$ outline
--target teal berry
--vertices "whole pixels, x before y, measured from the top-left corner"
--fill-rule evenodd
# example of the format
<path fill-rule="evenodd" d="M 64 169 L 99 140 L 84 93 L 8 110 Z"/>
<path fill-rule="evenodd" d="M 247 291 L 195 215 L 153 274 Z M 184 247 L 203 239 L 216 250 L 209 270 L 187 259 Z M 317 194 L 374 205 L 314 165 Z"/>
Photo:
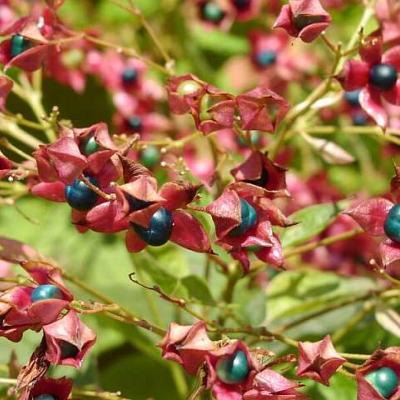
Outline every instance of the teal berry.
<path fill-rule="evenodd" d="M 356 107 L 360 105 L 359 97 L 360 97 L 361 90 L 355 90 L 351 91 L 347 91 L 344 93 L 344 97 L 348 104 L 352 106 L 352 107 Z"/>
<path fill-rule="evenodd" d="M 143 122 L 141 117 L 137 116 L 133 116 L 129 118 L 127 122 L 130 129 L 131 129 L 135 132 L 140 132 L 143 128 Z"/>
<path fill-rule="evenodd" d="M 387 367 L 383 367 L 376 370 L 366 375 L 366 379 L 375 389 L 381 396 L 387 399 L 394 393 L 397 388 L 399 384 L 399 379 L 396 373 L 392 368 Z"/>
<path fill-rule="evenodd" d="M 357 126 L 364 126 L 367 124 L 368 120 L 368 119 L 367 115 L 363 112 L 357 112 L 359 113 L 355 113 L 352 117 L 353 124 Z"/>
<path fill-rule="evenodd" d="M 122 75 L 122 79 L 123 83 L 127 85 L 131 85 L 135 83 L 137 81 L 138 77 L 138 72 L 135 68 L 131 67 L 123 70 Z"/>
<path fill-rule="evenodd" d="M 259 132 L 257 131 L 250 131 L 249 133 L 251 145 L 257 145 L 259 142 L 261 138 L 261 136 Z M 247 142 L 243 136 L 238 136 L 238 144 L 243 147 L 247 147 L 248 143 Z"/>
<path fill-rule="evenodd" d="M 216 365 L 216 369 L 217 375 L 220 380 L 226 384 L 238 384 L 243 382 L 247 377 L 249 373 L 249 366 L 246 354 L 242 351 L 238 351 L 231 356 L 223 357 L 219 359 Z"/>
<path fill-rule="evenodd" d="M 215 23 L 219 23 L 224 17 L 224 12 L 219 5 L 213 2 L 210 1 L 205 3 L 202 7 L 202 17 L 206 20 Z"/>
<path fill-rule="evenodd" d="M 62 359 L 69 358 L 74 358 L 78 355 L 79 351 L 79 350 L 76 346 L 69 342 L 65 341 L 61 340 L 63 341 L 60 341 L 59 345 L 61 352 L 61 357 Z"/>
<path fill-rule="evenodd" d="M 276 52 L 265 50 L 267 51 L 262 51 L 256 54 L 255 59 L 257 65 L 263 68 L 267 67 L 274 64 L 277 60 L 277 56 Z"/>
<path fill-rule="evenodd" d="M 54 396 L 50 394 L 41 394 L 41 395 L 34 397 L 33 400 L 57 400 L 57 397 Z"/>
<path fill-rule="evenodd" d="M 62 291 L 57 286 L 50 284 L 43 284 L 35 288 L 31 294 L 31 298 L 32 302 L 35 302 L 43 300 L 56 299 L 63 299 Z"/>
<path fill-rule="evenodd" d="M 395 242 L 400 243 L 400 204 L 395 204 L 390 210 L 386 218 L 384 225 L 384 229 L 385 233 L 389 238 Z"/>
<path fill-rule="evenodd" d="M 64 191 L 66 200 L 71 207 L 77 210 L 82 211 L 87 211 L 91 209 L 97 201 L 98 195 L 88 187 L 84 181 L 77 179 L 70 185 L 66 185 Z M 97 181 L 91 177 L 86 177 L 93 185 L 97 186 Z"/>
<path fill-rule="evenodd" d="M 147 168 L 153 168 L 160 160 L 160 153 L 157 147 L 153 146 L 147 146 L 141 153 L 140 162 Z"/>
<path fill-rule="evenodd" d="M 148 228 L 143 227 L 140 225 L 131 222 L 131 226 L 141 239 L 148 244 L 154 246 L 160 246 L 166 243 L 169 239 L 172 233 L 173 223 L 172 215 L 170 211 L 162 207 L 154 213 L 150 220 Z"/>
<path fill-rule="evenodd" d="M 383 64 L 378 64 L 373 66 L 370 71 L 369 76 L 369 80 L 370 84 L 383 91 L 389 90 L 393 88 L 396 84 L 397 80 L 397 71 L 395 67 L 389 64 L 385 64 L 381 63 Z"/>
<path fill-rule="evenodd" d="M 85 155 L 90 155 L 96 153 L 100 148 L 99 144 L 96 141 L 95 137 L 93 136 L 92 135 L 84 144 L 84 146 L 83 151 Z"/>
<path fill-rule="evenodd" d="M 257 215 L 256 211 L 253 206 L 252 206 L 245 200 L 241 198 L 240 200 L 241 218 L 241 224 L 230 231 L 230 236 L 239 236 L 245 233 L 255 225 L 257 221 Z"/>
<path fill-rule="evenodd" d="M 13 58 L 19 55 L 25 51 L 30 48 L 30 43 L 27 39 L 22 36 L 18 34 L 17 35 L 13 35 L 11 39 L 11 57 Z"/>

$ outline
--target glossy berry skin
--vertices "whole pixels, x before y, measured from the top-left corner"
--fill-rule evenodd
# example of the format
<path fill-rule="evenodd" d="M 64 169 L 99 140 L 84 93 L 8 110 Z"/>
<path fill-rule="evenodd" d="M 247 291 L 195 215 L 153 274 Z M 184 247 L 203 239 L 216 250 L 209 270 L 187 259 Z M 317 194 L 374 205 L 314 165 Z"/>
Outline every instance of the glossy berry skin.
<path fill-rule="evenodd" d="M 257 221 L 257 215 L 256 211 L 253 206 L 252 206 L 245 200 L 241 198 L 240 200 L 241 216 L 241 221 L 240 225 L 231 230 L 229 233 L 230 236 L 239 236 L 245 233 L 255 225 Z"/>
<path fill-rule="evenodd" d="M 160 246 L 166 243 L 169 239 L 171 235 L 172 231 L 173 224 L 172 215 L 170 211 L 164 208 L 159 208 L 153 215 L 150 220 L 148 228 L 145 228 L 137 224 L 133 223 L 131 225 L 134 230 L 139 236 L 140 238 L 148 244 L 154 246 Z"/>
<path fill-rule="evenodd" d="M 94 192 L 81 180 L 76 179 L 72 185 L 65 185 L 65 194 L 66 200 L 71 207 L 77 210 L 82 211 L 87 211 L 91 209 L 95 204 L 99 196 Z M 97 181 L 91 177 L 87 177 L 93 185 L 97 185 Z"/>
<path fill-rule="evenodd" d="M 35 288 L 31 294 L 31 298 L 32 302 L 35 302 L 43 300 L 56 299 L 63 299 L 63 296 L 61 291 L 57 286 L 49 284 L 43 284 Z"/>
<path fill-rule="evenodd" d="M 90 155 L 96 153 L 99 149 L 100 147 L 93 136 L 92 136 L 84 143 L 83 152 L 86 155 Z"/>
<path fill-rule="evenodd" d="M 140 210 L 145 208 L 149 206 L 152 203 L 144 201 L 130 195 L 127 195 L 127 200 L 129 204 L 130 212 L 132 212 Z"/>
<path fill-rule="evenodd" d="M 258 131 L 250 131 L 250 141 L 252 145 L 257 145 L 259 142 L 261 137 Z M 247 140 L 245 140 L 243 136 L 238 136 L 237 138 L 238 144 L 242 147 L 247 147 L 248 145 Z"/>
<path fill-rule="evenodd" d="M 41 394 L 41 395 L 34 397 L 33 400 L 56 400 L 58 399 L 54 396 L 50 394 Z"/>
<path fill-rule="evenodd" d="M 277 58 L 277 56 L 276 52 L 272 51 L 263 51 L 256 54 L 255 59 L 256 64 L 260 67 L 265 68 L 272 65 L 276 62 Z"/>
<path fill-rule="evenodd" d="M 12 36 L 11 41 L 11 57 L 13 58 L 19 55 L 25 51 L 30 47 L 30 43 L 27 39 L 22 36 L 17 34 L 17 35 Z"/>
<path fill-rule="evenodd" d="M 353 124 L 357 126 L 364 126 L 367 124 L 368 120 L 368 118 L 366 114 L 359 112 L 361 113 L 356 113 L 352 118 Z"/>
<path fill-rule="evenodd" d="M 74 358 L 78 355 L 79 351 L 79 349 L 74 345 L 66 341 L 61 341 L 59 344 L 61 352 L 61 357 L 62 359 L 69 358 Z"/>
<path fill-rule="evenodd" d="M 147 168 L 153 168 L 160 160 L 160 153 L 157 147 L 153 146 L 148 146 L 142 151 L 140 159 L 141 163 Z"/>
<path fill-rule="evenodd" d="M 122 82 L 127 85 L 131 85 L 135 83 L 136 82 L 138 77 L 138 73 L 136 69 L 134 68 L 127 68 L 123 70 L 121 78 L 122 78 Z"/>
<path fill-rule="evenodd" d="M 243 351 L 238 351 L 231 356 L 220 358 L 216 365 L 216 369 L 217 375 L 220 380 L 226 384 L 238 384 L 243 382 L 247 377 L 249 373 L 249 366 L 248 361 L 246 355 Z"/>
<path fill-rule="evenodd" d="M 385 233 L 389 238 L 395 242 L 400 243 L 400 204 L 395 204 L 390 210 L 386 218 L 384 225 L 384 229 Z"/>
<path fill-rule="evenodd" d="M 224 13 L 223 11 L 218 4 L 217 4 L 210 1 L 203 5 L 201 11 L 203 19 L 214 23 L 219 23 L 224 17 Z"/>
<path fill-rule="evenodd" d="M 347 103 L 352 106 L 355 107 L 360 105 L 359 98 L 361 90 L 355 90 L 353 91 L 347 91 L 344 93 L 344 97 Z"/>
<path fill-rule="evenodd" d="M 127 122 L 129 127 L 130 128 L 135 132 L 139 132 L 142 130 L 143 126 L 142 119 L 138 116 L 133 116 L 129 118 Z"/>
<path fill-rule="evenodd" d="M 399 384 L 399 378 L 393 369 L 387 367 L 383 367 L 376 370 L 366 375 L 366 379 L 375 389 L 381 396 L 387 399 L 395 392 Z"/>
<path fill-rule="evenodd" d="M 392 89 L 396 85 L 397 79 L 397 71 L 392 65 L 388 64 L 378 64 L 373 66 L 370 70 L 369 77 L 369 83 L 379 89 L 384 91 Z"/>
<path fill-rule="evenodd" d="M 236 8 L 236 9 L 240 11 L 244 11 L 250 8 L 252 0 L 233 0 L 233 4 Z"/>

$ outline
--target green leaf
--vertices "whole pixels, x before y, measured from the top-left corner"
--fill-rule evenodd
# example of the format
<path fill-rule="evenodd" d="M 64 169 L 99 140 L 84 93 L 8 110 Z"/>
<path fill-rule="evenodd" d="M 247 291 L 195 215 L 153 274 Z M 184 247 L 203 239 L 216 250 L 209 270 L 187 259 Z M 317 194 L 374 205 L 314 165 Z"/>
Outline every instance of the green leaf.
<path fill-rule="evenodd" d="M 203 304 L 210 305 L 215 305 L 215 300 L 214 300 L 205 280 L 199 276 L 195 275 L 191 275 L 186 277 L 181 281 L 188 291 L 189 296 L 199 301 Z"/>
<path fill-rule="evenodd" d="M 244 317 L 251 325 L 257 325 L 261 324 L 264 320 L 266 315 L 266 294 L 259 290 L 253 290 L 249 292 L 247 290 L 240 299 L 241 306 L 239 310 L 239 315 Z"/>
<path fill-rule="evenodd" d="M 234 36 L 234 35 L 217 30 L 206 30 L 201 27 L 196 27 L 193 31 L 193 38 L 202 49 L 207 50 L 218 53 L 220 55 L 227 55 L 244 54 L 248 53 L 249 49 L 248 41 L 243 37 Z"/>
<path fill-rule="evenodd" d="M 300 244 L 312 238 L 320 233 L 331 224 L 336 216 L 341 210 L 339 207 L 338 203 L 327 203 L 325 204 L 312 205 L 294 213 L 290 217 L 290 219 L 298 224 L 284 230 L 281 236 L 281 240 L 284 247 L 292 246 Z"/>
<path fill-rule="evenodd" d="M 377 308 L 375 315 L 377 321 L 384 329 L 397 337 L 400 337 L 400 317 L 399 313 L 395 310 L 381 303 Z"/>
<path fill-rule="evenodd" d="M 374 288 L 374 283 L 371 279 L 356 277 L 348 278 L 339 276 L 333 273 L 318 271 L 314 269 L 303 269 L 299 270 L 282 272 L 271 281 L 267 289 L 267 310 L 268 322 L 285 319 L 290 319 L 297 318 L 302 315 L 321 309 L 326 305 L 336 302 L 355 294 L 362 294 Z"/>

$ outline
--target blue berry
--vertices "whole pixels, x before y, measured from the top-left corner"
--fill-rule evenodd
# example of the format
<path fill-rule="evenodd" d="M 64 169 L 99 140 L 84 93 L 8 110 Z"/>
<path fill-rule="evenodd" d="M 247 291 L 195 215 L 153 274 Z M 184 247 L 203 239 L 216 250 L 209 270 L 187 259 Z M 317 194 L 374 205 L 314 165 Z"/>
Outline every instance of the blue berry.
<path fill-rule="evenodd" d="M 256 64 L 261 67 L 264 68 L 269 66 L 275 63 L 277 59 L 277 54 L 275 53 L 277 52 L 265 50 L 267 51 L 262 51 L 256 54 L 255 59 Z"/>
<path fill-rule="evenodd" d="M 13 35 L 11 39 L 11 57 L 13 58 L 19 55 L 28 49 L 29 49 L 30 45 L 30 44 L 29 40 L 18 34 L 17 35 Z"/>
<path fill-rule="evenodd" d="M 396 68 L 389 64 L 377 64 L 371 68 L 369 75 L 369 82 L 375 87 L 384 91 L 392 89 L 396 85 L 397 79 L 397 72 Z"/>
<path fill-rule="evenodd" d="M 130 128 L 135 132 L 139 132 L 141 131 L 143 127 L 143 123 L 141 117 L 137 116 L 133 116 L 129 118 L 127 122 L 129 127 Z"/>
<path fill-rule="evenodd" d="M 347 91 L 344 93 L 344 97 L 348 104 L 349 104 L 354 107 L 358 106 L 360 105 L 359 98 L 361 90 L 355 90 L 353 91 Z"/>
<path fill-rule="evenodd" d="M 249 366 L 248 361 L 246 355 L 243 351 L 238 351 L 231 356 L 220 358 L 216 365 L 216 369 L 218 378 L 223 382 L 227 384 L 237 384 L 243 382 L 247 377 L 249 373 Z"/>
<path fill-rule="evenodd" d="M 230 236 L 239 236 L 245 233 L 255 225 L 257 221 L 257 214 L 255 209 L 245 200 L 241 198 L 240 200 L 241 216 L 241 221 L 240 225 L 231 230 L 229 233 Z"/>
<path fill-rule="evenodd" d="M 131 85 L 135 83 L 136 82 L 138 77 L 138 73 L 136 69 L 132 67 L 131 67 L 123 70 L 122 75 L 122 79 L 123 83 L 127 85 Z"/>
<path fill-rule="evenodd" d="M 390 210 L 386 218 L 384 225 L 384 230 L 386 234 L 389 238 L 395 242 L 400 243 L 400 204 L 395 204 Z"/>
<path fill-rule="evenodd" d="M 201 9 L 201 13 L 203 18 L 208 21 L 215 23 L 219 23 L 224 17 L 225 13 L 224 12 L 219 5 L 213 2 L 209 1 L 204 4 Z"/>
<path fill-rule="evenodd" d="M 90 155 L 96 153 L 100 148 L 99 144 L 96 141 L 94 136 L 91 136 L 90 138 L 85 141 L 83 148 L 83 153 L 86 155 Z"/>
<path fill-rule="evenodd" d="M 127 200 L 129 204 L 130 210 L 130 212 L 137 211 L 145 208 L 149 206 L 151 203 L 137 198 L 130 195 L 127 195 Z"/>
<path fill-rule="evenodd" d="M 148 228 L 145 228 L 135 223 L 131 223 L 131 225 L 134 230 L 140 237 L 144 241 L 148 244 L 154 246 L 160 246 L 166 243 L 169 239 L 171 235 L 173 226 L 172 215 L 170 211 L 164 208 L 159 208 L 153 215 L 150 220 Z"/>
<path fill-rule="evenodd" d="M 233 0 L 233 3 L 237 10 L 238 9 L 240 11 L 244 11 L 250 8 L 252 0 Z"/>
<path fill-rule="evenodd" d="M 387 399 L 394 393 L 397 388 L 399 384 L 399 378 L 396 373 L 392 368 L 384 367 L 376 370 L 366 375 L 366 379 L 376 390 L 380 395 Z"/>
<path fill-rule="evenodd" d="M 68 203 L 72 208 L 82 211 L 87 211 L 91 209 L 95 204 L 99 196 L 89 188 L 82 180 L 76 179 L 72 185 L 65 185 L 65 196 Z M 93 185 L 97 185 L 97 181 L 91 177 L 86 177 Z"/>
<path fill-rule="evenodd" d="M 357 112 L 359 113 L 355 113 L 352 117 L 353 124 L 357 126 L 363 126 L 367 124 L 368 120 L 368 118 L 366 114 L 362 112 Z"/>
<path fill-rule="evenodd" d="M 50 394 L 40 394 L 40 395 L 33 398 L 33 400 L 57 400 L 57 397 L 54 396 Z"/>
<path fill-rule="evenodd" d="M 43 300 L 56 299 L 63 299 L 62 291 L 57 286 L 50 284 L 44 284 L 36 287 L 31 294 L 31 298 L 32 302 L 35 302 Z"/>

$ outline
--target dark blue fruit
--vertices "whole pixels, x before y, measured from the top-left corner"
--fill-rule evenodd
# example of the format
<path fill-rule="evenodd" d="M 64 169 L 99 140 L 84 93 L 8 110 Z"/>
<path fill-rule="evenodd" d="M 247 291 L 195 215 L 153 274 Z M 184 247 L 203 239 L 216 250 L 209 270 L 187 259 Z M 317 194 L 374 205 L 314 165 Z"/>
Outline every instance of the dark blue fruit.
<path fill-rule="evenodd" d="M 138 75 L 138 73 L 136 69 L 132 67 L 131 68 L 127 68 L 123 70 L 122 75 L 122 80 L 124 84 L 129 85 L 133 84 L 137 81 Z"/>
<path fill-rule="evenodd" d="M 173 226 L 172 215 L 170 211 L 164 208 L 159 208 L 153 215 L 150 220 L 148 228 L 145 228 L 135 223 L 131 223 L 131 225 L 134 230 L 140 237 L 144 241 L 150 245 L 155 246 L 160 246 L 166 243 L 169 239 L 171 235 Z"/>
<path fill-rule="evenodd" d="M 344 93 L 344 97 L 348 104 L 349 104 L 354 107 L 358 106 L 360 105 L 359 98 L 361 90 L 355 90 L 353 91 L 347 91 Z"/>
<path fill-rule="evenodd" d="M 76 179 L 72 185 L 65 185 L 65 196 L 68 203 L 71 207 L 77 210 L 83 211 L 87 211 L 91 209 L 95 204 L 99 196 L 89 188 L 82 180 Z M 87 177 L 93 185 L 97 185 L 97 181 L 91 177 Z"/>
<path fill-rule="evenodd" d="M 141 131 L 143 127 L 143 123 L 141 118 L 138 116 L 133 116 L 129 118 L 127 122 L 129 127 L 130 128 L 135 132 L 139 132 Z"/>
<path fill-rule="evenodd" d="M 392 89 L 395 85 L 397 81 L 397 71 L 392 65 L 388 64 L 377 64 L 371 68 L 369 75 L 369 82 L 374 86 L 379 89 L 383 90 L 383 91 Z"/>
<path fill-rule="evenodd" d="M 238 236 L 243 234 L 253 227 L 257 221 L 257 217 L 256 210 L 245 200 L 241 198 L 240 200 L 241 216 L 241 224 L 230 231 L 230 236 Z"/>
<path fill-rule="evenodd" d="M 362 112 L 355 113 L 352 117 L 353 124 L 357 126 L 363 126 L 367 124 L 368 120 L 368 118 L 366 114 Z"/>
<path fill-rule="evenodd" d="M 249 366 L 248 361 L 246 355 L 243 351 L 238 351 L 231 356 L 220 358 L 216 365 L 216 369 L 218 378 L 223 382 L 227 384 L 237 384 L 243 382 L 247 377 L 249 373 Z"/>
<path fill-rule="evenodd" d="M 252 0 L 233 0 L 233 3 L 237 10 L 238 9 L 240 11 L 244 11 L 250 8 L 250 7 Z"/>
<path fill-rule="evenodd" d="M 25 51 L 30 48 L 30 43 L 27 39 L 22 36 L 17 34 L 17 35 L 12 36 L 11 41 L 11 57 L 13 58 L 17 56 Z"/>
<path fill-rule="evenodd" d="M 43 300 L 56 299 L 63 299 L 63 296 L 61 291 L 57 286 L 50 284 L 43 284 L 35 288 L 31 294 L 31 298 L 32 302 L 35 302 Z"/>
<path fill-rule="evenodd" d="M 137 198 L 130 195 L 127 195 L 127 200 L 129 204 L 130 210 L 130 212 L 137 211 L 145 208 L 149 206 L 151 203 Z"/>
<path fill-rule="evenodd" d="M 395 204 L 390 210 L 386 218 L 384 225 L 384 230 L 386 234 L 389 238 L 395 242 L 400 243 L 400 204 Z"/>
<path fill-rule="evenodd" d="M 256 64 L 263 68 L 267 67 L 275 63 L 277 59 L 277 53 L 273 51 L 269 51 L 265 50 L 267 51 L 262 51 L 256 54 L 255 58 Z"/>
<path fill-rule="evenodd" d="M 41 395 L 34 397 L 33 400 L 57 400 L 57 397 L 54 396 L 50 394 L 41 394 Z"/>

